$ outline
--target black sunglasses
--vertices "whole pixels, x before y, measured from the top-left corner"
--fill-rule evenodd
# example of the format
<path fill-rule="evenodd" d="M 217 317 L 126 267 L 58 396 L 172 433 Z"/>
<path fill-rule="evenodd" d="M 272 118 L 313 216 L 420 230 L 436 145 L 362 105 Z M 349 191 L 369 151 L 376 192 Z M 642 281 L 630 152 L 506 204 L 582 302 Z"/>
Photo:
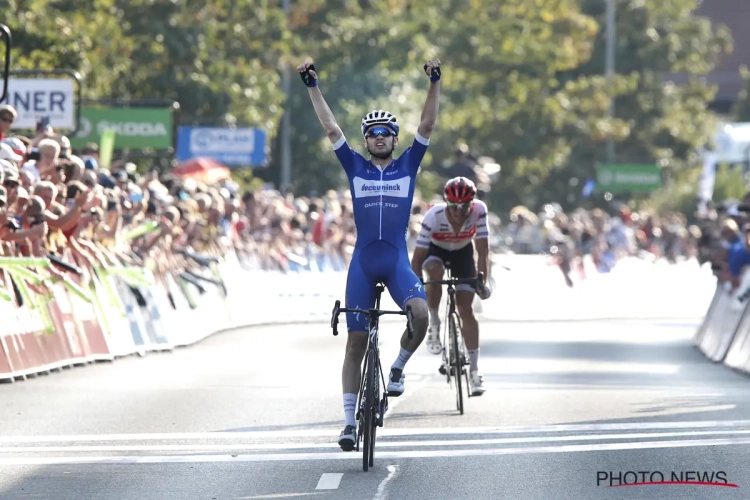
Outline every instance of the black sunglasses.
<path fill-rule="evenodd" d="M 367 131 L 366 137 L 370 138 L 381 137 L 389 137 L 395 135 L 390 129 L 383 127 L 376 127 L 378 128 L 373 128 Z"/>
<path fill-rule="evenodd" d="M 449 207 L 461 210 L 467 210 L 471 207 L 472 203 L 470 202 L 465 203 L 461 203 L 447 202 L 447 204 Z"/>

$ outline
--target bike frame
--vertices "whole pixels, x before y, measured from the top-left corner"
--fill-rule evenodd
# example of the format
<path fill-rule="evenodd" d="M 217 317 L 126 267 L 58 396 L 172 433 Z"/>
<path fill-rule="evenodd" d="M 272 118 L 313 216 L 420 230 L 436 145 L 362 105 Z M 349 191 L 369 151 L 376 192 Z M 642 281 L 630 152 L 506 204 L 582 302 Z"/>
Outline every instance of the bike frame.
<path fill-rule="evenodd" d="M 461 319 L 457 312 L 456 301 L 457 285 L 472 282 L 477 289 L 483 281 L 483 274 L 479 273 L 476 278 L 453 278 L 449 262 L 444 263 L 448 275 L 446 279 L 425 282 L 425 285 L 446 285 L 448 289 L 448 297 L 446 303 L 446 314 L 444 326 L 443 359 L 443 364 L 441 368 L 441 373 L 445 374 L 450 385 L 454 377 L 455 379 L 457 398 L 457 408 L 462 415 L 463 413 L 462 377 L 466 378 L 467 395 L 471 398 L 468 376 L 465 369 L 467 355 L 463 337 Z M 451 329 L 452 324 L 456 329 L 456 346 L 454 346 Z M 451 359 L 454 354 L 456 358 L 452 364 Z"/>
<path fill-rule="evenodd" d="M 384 284 L 379 282 L 376 286 L 376 298 L 374 308 L 365 310 L 357 309 L 340 308 L 340 301 L 335 301 L 331 324 L 334 335 L 337 335 L 338 314 L 343 313 L 367 314 L 368 318 L 368 343 L 363 362 L 358 398 L 356 420 L 360 421 L 357 431 L 356 450 L 359 451 L 359 442 L 363 437 L 365 441 L 365 448 L 363 452 L 363 470 L 367 471 L 374 464 L 374 445 L 376 437 L 376 428 L 383 426 L 384 416 L 388 408 L 387 391 L 382 387 L 387 387 L 379 356 L 378 336 L 379 332 L 379 317 L 388 314 L 406 315 L 407 321 L 407 331 L 409 339 L 413 338 L 412 317 L 411 307 L 407 305 L 404 311 L 380 311 L 380 298 L 385 288 Z M 368 387 L 367 382 L 371 377 L 376 388 Z M 367 400 L 368 392 L 373 393 L 372 401 Z"/>

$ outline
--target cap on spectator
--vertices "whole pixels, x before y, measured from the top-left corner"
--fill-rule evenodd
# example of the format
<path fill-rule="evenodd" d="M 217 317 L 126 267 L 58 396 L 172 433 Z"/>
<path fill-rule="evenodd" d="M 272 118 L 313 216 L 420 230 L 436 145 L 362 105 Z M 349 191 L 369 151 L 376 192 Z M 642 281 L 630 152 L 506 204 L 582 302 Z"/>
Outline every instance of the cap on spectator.
<path fill-rule="evenodd" d="M 116 182 L 114 178 L 110 175 L 104 172 L 99 172 L 98 179 L 99 177 L 99 184 L 106 189 L 114 189 L 116 186 Z"/>
<path fill-rule="evenodd" d="M 53 138 L 60 146 L 60 153 L 59 157 L 64 159 L 68 159 L 72 150 L 71 146 L 70 141 L 67 136 L 62 135 L 58 134 Z"/>
<path fill-rule="evenodd" d="M 85 156 L 81 159 L 83 159 L 84 165 L 86 170 L 98 170 L 99 168 L 97 160 L 93 157 L 89 156 Z"/>
<path fill-rule="evenodd" d="M 0 116 L 10 114 L 15 122 L 16 118 L 17 120 L 17 113 L 16 109 L 12 106 L 8 104 L 2 104 L 4 105 L 0 105 Z"/>
<path fill-rule="evenodd" d="M 27 153 L 27 148 L 23 141 L 17 137 L 10 137 L 3 140 L 2 142 L 8 144 L 11 148 L 17 155 L 23 156 Z"/>
<path fill-rule="evenodd" d="M 12 182 L 20 184 L 20 177 L 18 169 L 12 166 L 9 168 L 4 168 L 4 178 L 5 176 L 4 183 Z"/>
<path fill-rule="evenodd" d="M 134 163 L 130 162 L 124 164 L 123 170 L 129 174 L 132 174 L 136 172 L 137 168 L 137 167 Z"/>
<path fill-rule="evenodd" d="M 8 143 L 4 142 L 0 142 L 0 159 L 14 161 L 12 162 L 18 163 L 22 161 L 23 157 L 20 155 L 15 153 L 12 147 Z"/>

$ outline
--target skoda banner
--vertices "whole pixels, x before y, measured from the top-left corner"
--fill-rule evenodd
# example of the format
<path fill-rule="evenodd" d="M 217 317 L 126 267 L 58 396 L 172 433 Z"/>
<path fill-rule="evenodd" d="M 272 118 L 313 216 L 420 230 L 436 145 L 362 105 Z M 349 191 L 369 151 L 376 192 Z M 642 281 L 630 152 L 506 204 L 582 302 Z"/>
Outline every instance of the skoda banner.
<path fill-rule="evenodd" d="M 144 148 L 167 149 L 172 146 L 172 117 L 170 109 L 166 108 L 83 108 L 79 133 L 70 138 L 73 148 L 83 147 L 87 142 L 99 143 L 103 130 L 114 130 L 116 134 L 116 149 L 140 149 Z"/>

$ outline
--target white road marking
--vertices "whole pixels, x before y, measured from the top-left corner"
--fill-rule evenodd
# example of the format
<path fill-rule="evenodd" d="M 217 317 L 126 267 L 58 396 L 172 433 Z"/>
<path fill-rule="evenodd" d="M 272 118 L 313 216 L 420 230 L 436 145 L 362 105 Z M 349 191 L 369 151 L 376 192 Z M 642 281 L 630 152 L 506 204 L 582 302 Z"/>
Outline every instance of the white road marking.
<path fill-rule="evenodd" d="M 622 443 L 606 443 L 536 447 L 502 448 L 482 448 L 451 450 L 421 450 L 376 452 L 377 459 L 433 458 L 516 455 L 523 454 L 565 453 L 599 451 L 677 448 L 740 445 L 750 444 L 750 438 L 737 438 L 735 439 L 717 439 L 670 441 L 653 441 Z M 0 465 L 12 466 L 25 465 L 63 465 L 86 464 L 142 464 L 165 463 L 198 463 L 291 461 L 361 460 L 361 454 L 341 452 L 327 453 L 293 453 L 242 455 L 234 456 L 225 454 L 219 455 L 146 456 L 74 457 L 34 457 L 0 458 Z"/>
<path fill-rule="evenodd" d="M 333 490 L 338 489 L 344 473 L 323 473 L 316 487 L 316 490 Z"/>
<path fill-rule="evenodd" d="M 483 434 L 495 434 L 610 431 L 627 430 L 666 429 L 735 428 L 750 427 L 750 420 L 728 420 L 726 421 L 693 421 L 617 423 L 607 424 L 557 424 L 534 426 L 496 427 L 447 427 L 425 428 L 383 428 L 378 430 L 378 437 L 398 436 Z M 229 440 L 310 437 L 338 437 L 338 427 L 279 431 L 169 433 L 116 434 L 64 435 L 0 436 L 0 443 L 41 443 L 135 441 L 155 441 L 194 440 L 213 440 L 222 439 Z"/>
<path fill-rule="evenodd" d="M 601 441 L 615 440 L 644 439 L 730 435 L 750 435 L 750 430 L 736 430 L 720 431 L 709 431 L 663 432 L 611 434 L 596 434 L 485 439 L 457 440 L 443 440 L 391 441 L 378 440 L 376 448 L 394 448 L 456 446 L 478 446 L 548 442 Z M 139 451 L 143 452 L 164 451 L 250 451 L 260 450 L 339 449 L 338 443 L 256 443 L 252 444 L 190 444 L 168 445 L 119 445 L 59 446 L 0 447 L 0 453 L 28 453 L 103 452 Z"/>
<path fill-rule="evenodd" d="M 387 488 L 388 484 L 395 478 L 398 473 L 399 469 L 399 465 L 388 465 L 386 469 L 390 472 L 387 477 L 383 479 L 379 485 L 375 497 L 374 495 L 373 500 L 384 500 L 386 497 Z"/>
<path fill-rule="evenodd" d="M 260 500 L 281 499 L 285 499 L 295 497 L 303 497 L 316 496 L 324 493 L 309 492 L 311 493 L 290 493 L 272 494 L 242 497 L 238 497 L 234 500 Z"/>

